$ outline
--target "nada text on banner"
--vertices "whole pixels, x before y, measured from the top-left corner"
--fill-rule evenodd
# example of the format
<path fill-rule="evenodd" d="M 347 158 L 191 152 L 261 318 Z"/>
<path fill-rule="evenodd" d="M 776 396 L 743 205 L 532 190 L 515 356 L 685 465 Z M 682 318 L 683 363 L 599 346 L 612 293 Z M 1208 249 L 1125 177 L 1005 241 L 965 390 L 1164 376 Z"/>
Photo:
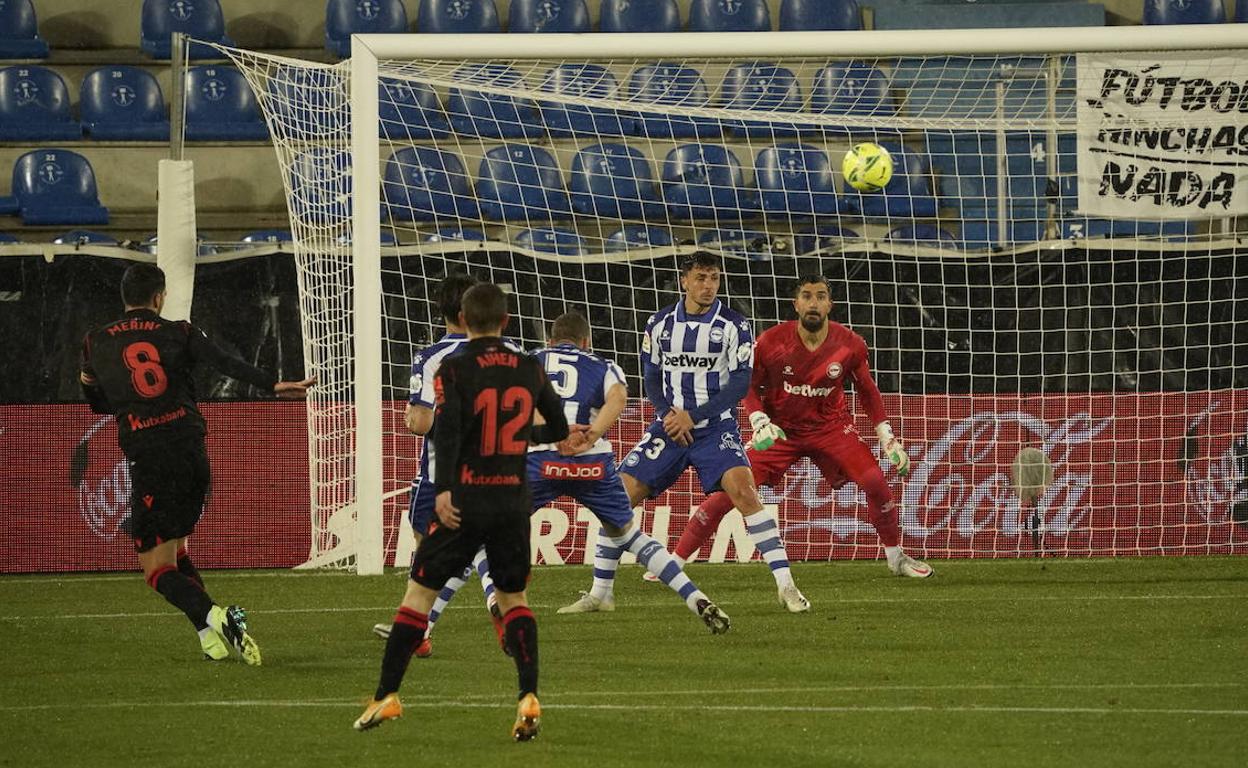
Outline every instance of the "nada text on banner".
<path fill-rule="evenodd" d="M 1077 61 L 1078 85 L 1078 209 L 1083 215 L 1143 219 L 1203 219 L 1248 214 L 1248 58 L 1186 52 L 1133 54 L 1079 54 Z"/>

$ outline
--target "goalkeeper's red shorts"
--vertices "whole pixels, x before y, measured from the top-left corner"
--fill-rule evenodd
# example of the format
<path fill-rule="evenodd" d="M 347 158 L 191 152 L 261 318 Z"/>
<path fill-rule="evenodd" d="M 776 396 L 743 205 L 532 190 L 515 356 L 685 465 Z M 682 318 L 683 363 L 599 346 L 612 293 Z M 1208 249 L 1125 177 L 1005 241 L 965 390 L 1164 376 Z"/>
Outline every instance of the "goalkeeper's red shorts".
<path fill-rule="evenodd" d="M 851 424 L 833 424 L 827 429 L 815 434 L 788 437 L 775 443 L 764 452 L 749 447 L 747 452 L 756 486 L 779 487 L 787 470 L 803 457 L 810 458 L 833 489 L 839 488 L 849 481 L 863 487 L 871 473 L 882 473 L 878 459 L 862 441 L 856 428 Z"/>

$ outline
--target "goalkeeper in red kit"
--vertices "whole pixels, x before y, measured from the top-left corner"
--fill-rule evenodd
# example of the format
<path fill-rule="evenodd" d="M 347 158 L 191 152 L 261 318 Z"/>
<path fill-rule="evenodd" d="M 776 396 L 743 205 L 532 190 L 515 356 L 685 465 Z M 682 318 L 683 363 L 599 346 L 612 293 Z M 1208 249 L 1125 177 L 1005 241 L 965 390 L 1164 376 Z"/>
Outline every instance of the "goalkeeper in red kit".
<path fill-rule="evenodd" d="M 758 336 L 750 388 L 743 401 L 754 433 L 747 453 L 756 485 L 776 486 L 791 465 L 808 456 L 834 489 L 853 481 L 867 496 L 870 521 L 882 541 L 890 570 L 896 575 L 923 578 L 933 575 L 932 567 L 905 554 L 901 549 L 897 507 L 878 460 L 861 440 L 843 390 L 846 380 L 851 382 L 873 423 L 884 454 L 902 477 L 909 471 L 909 458 L 886 418 L 881 396 L 869 370 L 867 345 L 860 336 L 829 318 L 832 306 L 828 284 L 822 275 L 800 277 L 793 302 L 798 319 L 784 322 Z M 698 551 L 733 505 L 726 493 L 720 492 L 710 495 L 693 515 L 674 552 L 682 562 Z"/>

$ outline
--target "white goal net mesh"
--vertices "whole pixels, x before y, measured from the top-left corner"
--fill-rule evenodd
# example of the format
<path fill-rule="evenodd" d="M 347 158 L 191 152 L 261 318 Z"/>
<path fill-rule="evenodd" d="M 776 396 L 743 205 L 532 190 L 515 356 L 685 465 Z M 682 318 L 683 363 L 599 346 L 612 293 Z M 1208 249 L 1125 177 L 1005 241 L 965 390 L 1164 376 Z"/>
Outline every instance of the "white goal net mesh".
<path fill-rule="evenodd" d="M 622 457 L 653 418 L 639 380 L 638 333 L 651 313 L 678 300 L 676 256 L 699 248 L 724 258 L 723 297 L 760 331 L 791 316 L 790 291 L 798 275 L 822 272 L 832 284 L 836 319 L 865 337 L 890 418 L 914 460 L 909 478 L 887 475 L 902 509 L 904 544 L 922 556 L 1093 555 L 1243 551 L 1248 535 L 1248 410 L 1243 259 L 1235 248 L 1238 175 L 1248 100 L 1221 58 L 1156 56 L 1175 81 L 1111 56 L 950 56 L 848 60 L 379 61 L 378 166 L 352 164 L 348 62 L 331 68 L 230 50 L 261 100 L 281 157 L 298 258 L 309 365 L 322 382 L 309 405 L 313 452 L 314 563 L 351 563 L 350 530 L 357 502 L 351 467 L 355 398 L 382 398 L 386 562 L 404 564 L 411 545 L 401 526 L 421 446 L 402 421 L 412 357 L 444 332 L 434 298 L 441 277 L 462 270 L 504 285 L 514 297 L 509 335 L 534 348 L 555 316 L 575 308 L 590 318 L 595 349 L 624 366 L 634 400 L 612 437 Z M 763 500 L 776 506 L 793 559 L 876 557 L 880 551 L 862 495 L 802 461 Z M 353 391 L 351 184 L 375 187 L 382 208 L 382 391 Z M 545 562 L 582 562 L 589 516 L 570 507 L 539 511 L 534 551 Z M 883 191 L 861 193 L 844 182 L 840 162 L 848 148 L 865 141 L 886 147 L 895 166 Z M 702 494 L 687 478 L 644 510 L 644 527 L 675 537 Z M 724 528 L 710 557 L 747 557 L 746 539 Z M 1023 448 L 1038 448 L 1051 466 L 1051 480 L 1015 465 Z M 1160 112 L 1146 120 L 1128 110 L 1151 102 Z"/>

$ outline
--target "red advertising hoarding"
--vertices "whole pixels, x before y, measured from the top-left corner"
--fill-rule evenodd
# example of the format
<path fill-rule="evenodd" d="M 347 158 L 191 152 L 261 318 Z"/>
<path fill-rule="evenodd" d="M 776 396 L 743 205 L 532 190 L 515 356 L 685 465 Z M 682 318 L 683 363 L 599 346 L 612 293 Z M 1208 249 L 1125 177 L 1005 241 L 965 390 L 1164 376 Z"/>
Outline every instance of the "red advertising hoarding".
<path fill-rule="evenodd" d="M 1248 553 L 1248 391 L 1066 395 L 885 396 L 887 409 L 912 458 L 911 474 L 903 480 L 889 469 L 888 478 L 901 504 L 905 546 L 923 557 L 1017 557 L 1043 553 L 1058 556 Z M 1 572 L 132 569 L 136 561 L 122 525 L 128 510 L 129 479 L 111 418 L 96 416 L 82 405 L 0 406 L 0 459 L 4 467 Z M 204 567 L 292 567 L 308 559 L 311 538 L 305 413 L 301 403 L 205 403 L 215 486 L 192 544 L 197 562 Z M 866 520 L 865 500 L 851 484 L 835 491 L 805 460 L 791 469 L 782 488 L 763 490 L 764 501 L 777 506 L 791 559 L 878 557 L 880 545 Z M 534 555 L 541 562 L 582 562 L 591 516 L 568 505 L 557 505 L 534 516 Z M 672 543 L 702 496 L 688 474 L 664 496 L 646 503 L 643 524 Z M 1010 484 L 1010 464 L 1024 446 L 1042 450 L 1054 467 L 1054 481 L 1034 506 L 1022 504 Z M 748 557 L 748 543 L 731 516 L 701 557 L 715 559 Z M 386 506 L 388 561 L 405 562 L 410 545 L 398 526 L 407 500 L 399 495 Z M 620 457 L 642 436 L 646 413 L 634 406 L 613 436 Z M 416 456 L 416 439 L 392 433 L 387 449 L 394 455 Z M 415 469 L 410 458 L 393 462 L 400 477 Z M 386 482 L 401 488 L 403 476 Z M 387 415 L 402 414 L 398 404 Z"/>

